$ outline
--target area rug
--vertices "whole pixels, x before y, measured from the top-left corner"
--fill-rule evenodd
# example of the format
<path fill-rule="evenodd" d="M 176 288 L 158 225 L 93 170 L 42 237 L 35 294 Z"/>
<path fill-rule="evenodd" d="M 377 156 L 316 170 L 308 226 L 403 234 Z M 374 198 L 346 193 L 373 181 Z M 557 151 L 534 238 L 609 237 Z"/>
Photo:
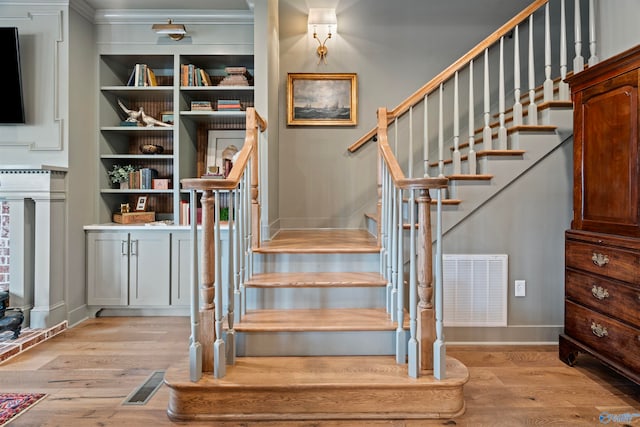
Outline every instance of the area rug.
<path fill-rule="evenodd" d="M 4 426 L 21 414 L 40 401 L 47 395 L 43 393 L 0 393 L 0 427 Z"/>

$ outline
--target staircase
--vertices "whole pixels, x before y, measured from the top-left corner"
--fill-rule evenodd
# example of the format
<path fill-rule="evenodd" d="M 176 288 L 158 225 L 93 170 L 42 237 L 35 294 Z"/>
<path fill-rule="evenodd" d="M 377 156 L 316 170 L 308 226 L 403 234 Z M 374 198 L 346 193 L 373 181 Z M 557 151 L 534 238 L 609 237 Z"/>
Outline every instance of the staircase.
<path fill-rule="evenodd" d="M 337 419 L 350 420 L 450 418 L 464 412 L 463 386 L 468 380 L 467 368 L 452 357 L 447 360 L 448 378 L 440 382 L 428 375 L 415 379 L 408 377 L 405 365 L 397 364 L 394 356 L 397 322 L 391 321 L 385 307 L 387 281 L 380 274 L 380 249 L 375 238 L 364 230 L 284 230 L 255 251 L 254 275 L 245 283 L 246 309 L 235 329 L 238 359 L 224 378 L 203 377 L 198 383 L 190 383 L 187 360 L 168 372 L 165 379 L 172 389 L 168 412 L 171 420 L 320 420 Z"/>
<path fill-rule="evenodd" d="M 446 355 L 442 334 L 442 291 L 438 284 L 439 238 L 483 206 L 565 142 L 572 132 L 572 107 L 560 78 L 553 83 L 547 73 L 544 83 L 521 96 L 517 77 L 514 91 L 505 90 L 503 76 L 499 80 L 500 88 L 488 88 L 488 77 L 484 77 L 485 92 L 501 97 L 489 111 L 474 115 L 474 89 L 469 89 L 469 100 L 458 95 L 458 73 L 483 54 L 487 62 L 489 48 L 499 41 L 501 50 L 505 36 L 535 13 L 549 15 L 548 1 L 538 0 L 393 110 L 378 109 L 378 126 L 350 147 L 351 152 L 378 136 L 381 170 L 378 183 L 378 212 L 369 215 L 367 230 L 282 230 L 270 241 L 260 239 L 257 169 L 257 126 L 248 112 L 247 139 L 229 178 L 215 183 L 197 179 L 182 180 L 183 187 L 192 190 L 192 204 L 197 190 L 203 191 L 203 247 L 212 249 L 205 252 L 199 290 L 192 304 L 192 336 L 189 360 L 182 361 L 166 373 L 165 380 L 170 390 L 168 416 L 175 421 L 203 420 L 218 421 L 418 420 L 455 417 L 465 411 L 463 387 L 469 378 L 466 366 Z M 403 126 L 397 119 L 407 113 L 411 125 L 415 108 L 429 102 L 437 104 L 424 109 L 424 121 L 438 126 L 424 126 L 425 157 L 412 157 L 420 149 L 410 141 L 394 141 L 394 153 L 387 128 Z M 215 221 L 214 198 L 223 189 L 237 192 L 235 207 L 238 222 L 229 224 L 230 260 L 225 266 L 221 260 L 219 221 Z M 453 117 L 458 117 L 446 130 L 452 135 L 445 144 L 443 117 L 451 115 L 442 108 L 445 83 L 450 87 L 455 74 Z M 485 123 L 461 138 L 459 117 Z M 228 268 L 234 283 L 222 288 L 219 270 Z M 436 273 L 431 272 L 431 245 L 426 242 L 436 242 Z M 517 99 L 513 108 L 505 108 L 505 91 Z M 428 208 L 441 194 L 444 198 L 436 210 Z M 450 159 L 432 155 L 436 152 L 450 152 Z M 414 129 L 402 130 L 394 135 L 415 134 Z M 430 351 L 432 359 L 423 364 L 421 359 Z M 470 70 L 469 87 L 477 82 Z M 501 51 L 500 68 L 506 69 Z M 426 112 L 437 111 L 435 119 Z M 468 111 L 459 107 L 468 102 Z"/>

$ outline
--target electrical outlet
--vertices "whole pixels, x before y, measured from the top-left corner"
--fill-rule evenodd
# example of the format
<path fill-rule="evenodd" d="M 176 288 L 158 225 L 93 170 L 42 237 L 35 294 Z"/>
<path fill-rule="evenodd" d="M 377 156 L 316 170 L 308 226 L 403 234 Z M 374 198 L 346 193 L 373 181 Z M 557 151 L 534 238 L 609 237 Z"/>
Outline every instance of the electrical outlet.
<path fill-rule="evenodd" d="M 526 294 L 526 284 L 525 280 L 516 280 L 515 283 L 515 296 L 518 297 L 524 297 Z"/>

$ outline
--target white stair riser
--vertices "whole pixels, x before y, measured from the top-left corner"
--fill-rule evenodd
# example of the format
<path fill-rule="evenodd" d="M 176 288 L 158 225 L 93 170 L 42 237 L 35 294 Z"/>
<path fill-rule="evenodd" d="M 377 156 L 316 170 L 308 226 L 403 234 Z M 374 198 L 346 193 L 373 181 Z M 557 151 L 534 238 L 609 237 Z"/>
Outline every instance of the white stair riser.
<path fill-rule="evenodd" d="M 253 356 L 257 357 L 276 356 L 338 356 L 343 355 L 347 356 L 366 355 L 393 355 L 395 350 L 396 331 L 356 331 L 342 332 L 336 331 L 308 332 L 273 332 L 247 333 L 237 332 L 236 343 L 238 356 Z"/>
<path fill-rule="evenodd" d="M 253 273 L 283 272 L 379 272 L 379 253 L 372 253 L 322 254 L 314 253 L 312 254 L 254 254 Z"/>
<path fill-rule="evenodd" d="M 352 287 L 346 288 L 341 287 L 337 288 L 249 288 L 245 289 L 247 310 L 260 309 L 296 309 L 353 308 L 385 308 L 386 288 L 380 287 Z"/>

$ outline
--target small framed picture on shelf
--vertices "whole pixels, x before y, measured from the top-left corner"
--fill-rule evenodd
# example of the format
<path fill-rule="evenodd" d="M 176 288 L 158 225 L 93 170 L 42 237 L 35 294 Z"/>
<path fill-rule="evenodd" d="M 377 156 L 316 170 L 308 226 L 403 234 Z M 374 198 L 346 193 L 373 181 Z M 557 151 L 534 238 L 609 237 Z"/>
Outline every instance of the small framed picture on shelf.
<path fill-rule="evenodd" d="M 162 122 L 173 125 L 174 123 L 174 115 L 173 111 L 162 111 L 160 114 Z"/>
<path fill-rule="evenodd" d="M 137 199 L 136 207 L 135 211 L 137 212 L 141 212 L 146 211 L 147 207 L 147 202 L 148 196 L 139 196 Z"/>

